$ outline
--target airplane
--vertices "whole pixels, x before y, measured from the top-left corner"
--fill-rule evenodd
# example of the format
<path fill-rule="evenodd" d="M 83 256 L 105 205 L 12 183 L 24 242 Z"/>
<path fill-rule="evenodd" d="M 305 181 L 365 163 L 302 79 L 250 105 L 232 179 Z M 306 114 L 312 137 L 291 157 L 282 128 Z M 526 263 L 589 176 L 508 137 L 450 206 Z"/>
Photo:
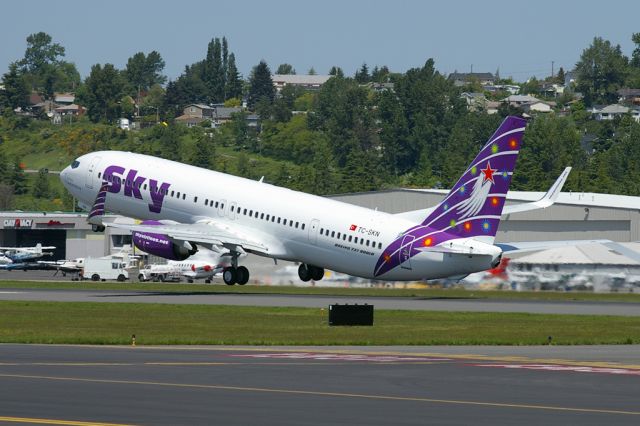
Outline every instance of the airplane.
<path fill-rule="evenodd" d="M 177 275 L 185 277 L 189 283 L 193 283 L 196 279 L 204 279 L 206 283 L 210 283 L 212 279 L 215 275 L 223 272 L 224 268 L 230 266 L 229 262 L 224 260 L 224 257 L 205 249 L 201 249 L 186 260 L 169 260 L 166 265 L 149 265 L 145 268 L 140 270 L 138 277 L 140 281 L 159 280 L 164 281 L 165 277 L 173 275 Z M 134 238 L 136 238 L 136 232 L 134 232 Z"/>
<path fill-rule="evenodd" d="M 268 184 L 261 180 L 255 181 L 137 153 L 114 151 L 101 151 L 85 154 L 74 161 L 59 174 L 63 184 L 89 213 L 88 221 L 98 233 L 109 226 L 136 232 L 145 252 L 169 259 L 183 260 L 196 253 L 198 245 L 230 257 L 231 264 L 222 271 L 226 285 L 243 284 L 249 280 L 249 269 L 238 264 L 238 258 L 247 253 L 271 258 L 299 262 L 298 275 L 303 282 L 322 279 L 325 268 L 363 278 L 393 281 L 410 281 L 462 276 L 497 267 L 504 253 L 535 250 L 576 243 L 572 242 L 549 242 L 493 244 L 501 216 L 510 212 L 505 202 L 527 122 L 519 117 L 506 117 L 444 199 L 433 208 L 401 214 L 390 214 Z M 104 215 L 107 211 L 141 220 L 140 224 L 125 224 Z M 559 192 L 558 188 L 549 196 L 553 201 Z M 546 207 L 532 204 L 529 209 Z"/>
<path fill-rule="evenodd" d="M 40 258 L 44 256 L 50 256 L 54 253 L 43 251 L 46 250 L 55 250 L 56 246 L 43 246 L 40 242 L 34 247 L 0 247 L 0 265 L 5 265 L 15 263 L 26 263 L 32 260 Z"/>
<path fill-rule="evenodd" d="M 37 263 L 48 269 L 55 269 L 57 275 L 57 272 L 61 272 L 64 277 L 68 273 L 72 273 L 72 274 L 81 272 L 84 266 L 84 258 L 77 258 L 75 259 L 66 260 L 50 261 L 38 261 Z"/>

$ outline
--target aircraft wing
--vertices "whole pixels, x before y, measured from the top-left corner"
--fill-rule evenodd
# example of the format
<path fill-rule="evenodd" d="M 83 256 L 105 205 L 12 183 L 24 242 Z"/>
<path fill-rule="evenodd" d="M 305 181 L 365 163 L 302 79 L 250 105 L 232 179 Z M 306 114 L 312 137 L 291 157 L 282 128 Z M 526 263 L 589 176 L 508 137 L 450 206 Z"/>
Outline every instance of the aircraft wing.
<path fill-rule="evenodd" d="M 223 247 L 234 250 L 241 248 L 245 251 L 270 256 L 277 256 L 282 254 L 282 248 L 260 236 L 258 232 L 243 227 L 225 224 L 211 219 L 205 219 L 192 224 L 177 223 L 156 225 L 126 224 L 103 221 L 104 225 L 135 232 L 139 232 L 165 235 L 178 244 L 189 242 L 199 243 L 217 252 L 221 252 Z"/>
<path fill-rule="evenodd" d="M 571 171 L 572 167 L 566 167 L 561 174 L 543 197 L 534 202 L 520 204 L 512 206 L 504 206 L 502 214 L 503 216 L 505 215 L 527 211 L 546 208 L 554 204 L 558 197 Z"/>
<path fill-rule="evenodd" d="M 555 248 L 573 246 L 596 243 L 602 243 L 607 244 L 613 242 L 610 240 L 604 240 L 575 240 L 553 241 L 516 242 L 511 243 L 499 243 L 495 245 L 501 248 L 503 252 L 512 254 L 546 250 Z"/>

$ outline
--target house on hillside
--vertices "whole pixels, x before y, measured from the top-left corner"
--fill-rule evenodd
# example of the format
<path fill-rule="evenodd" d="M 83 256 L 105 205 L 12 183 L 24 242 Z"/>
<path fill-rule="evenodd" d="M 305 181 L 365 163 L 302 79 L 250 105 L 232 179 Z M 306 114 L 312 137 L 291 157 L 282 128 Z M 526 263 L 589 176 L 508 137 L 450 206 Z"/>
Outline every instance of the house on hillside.
<path fill-rule="evenodd" d="M 511 95 L 501 100 L 502 102 L 514 107 L 520 107 L 521 105 L 535 103 L 540 101 L 540 99 L 534 97 L 529 95 Z"/>
<path fill-rule="evenodd" d="M 621 117 L 627 114 L 631 114 L 632 117 L 635 121 L 640 122 L 640 108 L 636 107 L 631 108 L 623 105 L 617 104 L 611 104 L 613 105 L 608 105 L 602 108 L 594 107 L 591 110 L 592 115 L 597 121 L 613 120 L 617 117 Z"/>
<path fill-rule="evenodd" d="M 624 104 L 636 105 L 640 105 L 640 89 L 628 88 L 622 88 L 617 91 L 619 98 L 619 103 Z"/>
<path fill-rule="evenodd" d="M 495 76 L 491 73 L 461 73 L 455 72 L 448 75 L 448 80 L 453 81 L 454 85 L 457 87 L 463 86 L 473 82 L 477 81 L 484 86 L 489 85 L 493 85 L 495 82 Z"/>
<path fill-rule="evenodd" d="M 273 84 L 278 93 L 286 86 L 300 87 L 306 90 L 318 90 L 333 76 L 329 75 L 292 75 L 274 74 L 272 77 Z"/>
<path fill-rule="evenodd" d="M 484 93 L 474 92 L 464 92 L 459 96 L 466 101 L 467 109 L 470 111 L 486 111 L 486 106 L 487 100 Z"/>
<path fill-rule="evenodd" d="M 179 116 L 175 120 L 189 127 L 193 127 L 206 120 L 210 120 L 212 128 L 216 128 L 229 121 L 232 119 L 232 114 L 243 111 L 241 107 L 225 107 L 220 104 L 211 105 L 211 106 L 203 104 L 190 104 L 183 109 L 183 115 Z"/>

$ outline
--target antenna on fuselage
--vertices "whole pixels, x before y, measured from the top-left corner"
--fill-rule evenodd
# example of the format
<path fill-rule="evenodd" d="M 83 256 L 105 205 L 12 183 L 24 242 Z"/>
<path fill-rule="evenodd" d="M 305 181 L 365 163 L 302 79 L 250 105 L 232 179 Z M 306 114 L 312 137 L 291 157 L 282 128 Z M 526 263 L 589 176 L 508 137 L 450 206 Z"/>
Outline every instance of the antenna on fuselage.
<path fill-rule="evenodd" d="M 263 183 L 264 177 L 263 175 L 259 180 L 259 183 Z"/>

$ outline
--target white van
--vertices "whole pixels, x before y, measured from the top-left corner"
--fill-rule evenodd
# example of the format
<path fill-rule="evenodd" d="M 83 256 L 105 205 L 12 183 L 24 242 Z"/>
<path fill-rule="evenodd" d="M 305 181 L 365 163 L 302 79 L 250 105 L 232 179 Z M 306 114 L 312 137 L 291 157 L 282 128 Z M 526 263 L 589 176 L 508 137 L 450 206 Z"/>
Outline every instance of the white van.
<path fill-rule="evenodd" d="M 83 279 L 88 279 L 95 281 L 115 280 L 122 282 L 129 279 L 129 273 L 125 268 L 127 264 L 118 259 L 104 258 L 86 258 L 84 262 L 84 266 L 82 274 Z"/>

